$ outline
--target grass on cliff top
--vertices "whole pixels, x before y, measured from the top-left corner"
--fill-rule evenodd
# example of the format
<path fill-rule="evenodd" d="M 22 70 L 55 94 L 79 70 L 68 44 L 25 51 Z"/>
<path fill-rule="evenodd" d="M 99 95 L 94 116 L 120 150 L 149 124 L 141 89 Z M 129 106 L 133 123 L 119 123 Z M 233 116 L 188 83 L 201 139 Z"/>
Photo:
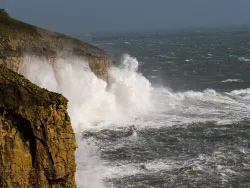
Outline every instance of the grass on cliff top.
<path fill-rule="evenodd" d="M 0 37 L 2 36 L 6 37 L 7 36 L 14 35 L 18 36 L 16 35 L 33 35 L 31 36 L 37 35 L 36 27 L 29 24 L 27 24 L 18 20 L 11 18 L 8 14 L 4 9 L 0 9 L 0 30 L 1 34 Z"/>
<path fill-rule="evenodd" d="M 3 9 L 0 9 L 0 16 L 3 17 L 9 17 L 7 12 Z"/>
<path fill-rule="evenodd" d="M 62 49 L 64 50 L 64 47 L 68 45 L 74 53 L 76 55 L 83 55 L 86 57 L 103 57 L 107 58 L 109 57 L 105 52 L 105 51 L 97 47 L 80 40 L 67 36 L 63 34 L 46 30 L 23 22 L 10 17 L 4 9 L 0 9 L 0 54 L 1 56 L 1 46 L 3 46 L 2 48 L 6 49 L 13 54 L 16 48 L 21 48 L 25 50 L 30 49 L 36 49 L 42 51 L 44 48 L 48 51 L 54 51 Z M 4 54 L 7 52 L 2 52 Z"/>

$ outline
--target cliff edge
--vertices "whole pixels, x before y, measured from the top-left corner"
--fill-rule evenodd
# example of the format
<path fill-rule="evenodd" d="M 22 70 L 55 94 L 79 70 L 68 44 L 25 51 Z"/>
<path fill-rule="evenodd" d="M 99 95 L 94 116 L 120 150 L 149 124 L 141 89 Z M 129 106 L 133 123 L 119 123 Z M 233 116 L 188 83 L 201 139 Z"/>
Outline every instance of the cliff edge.
<path fill-rule="evenodd" d="M 2 9 L 0 9 L 0 63 L 5 65 L 15 71 L 17 71 L 19 65 L 23 60 L 24 54 L 29 54 L 45 58 L 52 63 L 60 56 L 61 59 L 64 56 L 70 57 L 71 56 L 76 56 L 87 60 L 92 71 L 100 78 L 107 80 L 107 72 L 112 63 L 109 56 L 107 55 L 105 51 L 94 46 L 74 38 L 69 37 L 65 35 L 58 33 L 49 31 L 20 21 L 12 18 Z"/>
<path fill-rule="evenodd" d="M 75 180 L 75 171 L 76 169 L 74 152 L 76 148 L 75 136 L 70 123 L 70 118 L 67 112 L 67 100 L 62 95 L 50 92 L 35 85 L 30 82 L 22 76 L 8 69 L 4 65 L 0 65 L 0 187 L 7 188 L 30 187 L 45 188 L 76 187 Z"/>

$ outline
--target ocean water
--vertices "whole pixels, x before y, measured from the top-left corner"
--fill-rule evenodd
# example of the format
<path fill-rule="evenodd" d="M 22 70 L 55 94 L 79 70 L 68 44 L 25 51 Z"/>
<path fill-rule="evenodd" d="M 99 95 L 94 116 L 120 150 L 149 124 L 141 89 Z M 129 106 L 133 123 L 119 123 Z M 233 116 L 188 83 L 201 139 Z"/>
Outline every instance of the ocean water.
<path fill-rule="evenodd" d="M 19 67 L 19 72 L 35 83 L 52 91 L 61 93 L 69 99 L 69 105 L 68 109 L 77 138 L 78 148 L 76 152 L 77 170 L 76 176 L 78 187 L 83 188 L 155 188 L 176 187 L 180 188 L 193 187 L 223 187 L 227 188 L 244 187 L 250 187 L 250 41 L 250 27 L 240 27 L 236 28 L 202 29 L 132 33 L 113 33 L 88 35 L 87 40 L 109 52 L 116 63 L 109 71 L 109 85 L 90 72 L 87 62 L 77 57 L 69 57 L 65 59 L 60 59 L 53 65 L 41 59 L 31 56 L 27 56 L 24 63 Z"/>

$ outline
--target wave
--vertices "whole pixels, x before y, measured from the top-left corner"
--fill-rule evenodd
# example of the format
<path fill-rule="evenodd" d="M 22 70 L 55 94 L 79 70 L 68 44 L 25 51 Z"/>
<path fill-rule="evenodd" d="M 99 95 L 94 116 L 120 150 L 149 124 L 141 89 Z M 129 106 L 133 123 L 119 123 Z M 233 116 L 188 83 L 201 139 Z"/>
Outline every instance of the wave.
<path fill-rule="evenodd" d="M 230 92 L 227 92 L 227 94 L 234 96 L 239 96 L 243 94 L 246 94 L 244 95 L 249 96 L 250 94 L 250 88 L 248 88 L 244 89 L 234 90 Z"/>
<path fill-rule="evenodd" d="M 157 99 L 154 103 L 156 107 L 153 117 L 150 118 L 150 124 L 161 126 L 170 126 L 178 124 L 187 124 L 195 122 L 215 121 L 219 123 L 228 123 L 232 121 L 238 121 L 243 119 L 249 115 L 250 109 L 250 89 L 235 90 L 230 92 L 218 92 L 212 89 L 207 89 L 203 91 L 196 91 L 174 92 L 170 89 L 166 88 L 155 88 L 153 96 Z"/>
<path fill-rule="evenodd" d="M 241 61 L 246 62 L 250 62 L 250 59 L 245 57 L 239 57 L 238 60 Z"/>
<path fill-rule="evenodd" d="M 53 64 L 33 56 L 26 56 L 23 63 L 19 68 L 18 72 L 34 83 L 51 91 L 61 93 L 68 98 L 69 102 L 68 109 L 76 136 L 78 147 L 76 151 L 77 170 L 76 177 L 78 187 L 101 188 L 105 187 L 102 181 L 103 177 L 103 165 L 98 153 L 98 150 L 94 143 L 89 143 L 81 139 L 81 134 L 78 133 L 90 128 L 100 127 L 120 122 L 124 122 L 148 114 L 153 107 L 150 98 L 152 87 L 149 81 L 140 74 L 136 72 L 138 68 L 138 61 L 128 55 L 124 55 L 121 60 L 120 67 L 112 67 L 109 71 L 109 85 L 104 81 L 98 78 L 91 72 L 87 62 L 76 57 L 64 59 L 59 59 Z"/>
<path fill-rule="evenodd" d="M 51 91 L 63 94 L 69 101 L 69 106 L 68 110 L 71 117 L 73 127 L 76 133 L 96 125 L 100 125 L 101 122 L 122 121 L 128 120 L 148 113 L 152 106 L 150 102 L 150 92 L 152 88 L 150 82 L 144 77 L 136 72 L 138 67 L 138 61 L 128 55 L 124 55 L 121 61 L 120 67 L 112 67 L 109 72 L 109 87 L 106 82 L 98 78 L 91 72 L 87 62 L 78 58 L 59 59 L 53 64 L 32 56 L 27 56 L 24 61 L 24 62 L 19 68 L 18 72 L 22 74 L 34 83 Z"/>
<path fill-rule="evenodd" d="M 239 79 L 227 79 L 220 82 L 223 82 L 221 83 L 234 82 L 243 82 L 243 80 Z"/>
<path fill-rule="evenodd" d="M 200 121 L 216 121 L 221 122 L 241 119 L 248 116 L 250 109 L 250 89 L 235 90 L 230 92 L 218 92 L 212 89 L 207 89 L 203 91 L 196 91 L 174 92 L 169 88 L 153 87 L 149 81 L 141 74 L 137 72 L 139 63 L 136 59 L 128 55 L 124 55 L 119 66 L 111 68 L 109 72 L 109 85 L 104 81 L 98 78 L 91 72 L 87 62 L 78 58 L 58 59 L 56 63 L 52 64 L 32 56 L 26 56 L 24 63 L 19 67 L 19 72 L 38 85 L 52 91 L 61 93 L 69 99 L 69 112 L 75 132 L 79 132 L 91 128 L 110 126 L 115 126 L 127 124 L 138 124 L 138 126 L 160 126 L 173 125 L 177 123 L 190 123 Z M 223 82 L 237 81 L 235 79 L 228 79 Z"/>
<path fill-rule="evenodd" d="M 133 125 L 142 128 L 151 126 L 155 127 L 160 126 L 172 126 L 178 124 L 186 124 L 195 122 L 214 121 L 221 123 L 232 121 L 237 121 L 249 116 L 250 108 L 250 88 L 225 92 L 218 92 L 212 89 L 207 89 L 203 91 L 196 91 L 174 92 L 169 88 L 152 86 L 150 82 L 141 74 L 137 72 L 139 63 L 136 59 L 128 55 L 123 55 L 119 67 L 112 67 L 109 71 L 109 85 L 104 81 L 98 78 L 91 72 L 87 62 L 76 57 L 63 59 L 59 59 L 53 64 L 33 56 L 26 56 L 24 62 L 19 68 L 18 72 L 34 83 L 51 91 L 61 93 L 68 98 L 69 102 L 68 111 L 71 117 L 72 125 L 76 134 L 77 142 L 79 147 L 76 152 L 77 168 L 76 178 L 78 187 L 90 187 L 101 188 L 105 187 L 102 181 L 107 176 L 115 172 L 111 169 L 107 170 L 107 165 L 103 162 L 99 156 L 98 149 L 95 144 L 87 140 L 82 140 L 80 132 L 90 129 L 102 129 L 105 127 L 112 127 Z M 141 172 L 141 169 L 135 168 L 133 173 Z M 123 173 L 130 173 L 129 170 Z M 146 167 L 150 169 L 150 164 Z"/>

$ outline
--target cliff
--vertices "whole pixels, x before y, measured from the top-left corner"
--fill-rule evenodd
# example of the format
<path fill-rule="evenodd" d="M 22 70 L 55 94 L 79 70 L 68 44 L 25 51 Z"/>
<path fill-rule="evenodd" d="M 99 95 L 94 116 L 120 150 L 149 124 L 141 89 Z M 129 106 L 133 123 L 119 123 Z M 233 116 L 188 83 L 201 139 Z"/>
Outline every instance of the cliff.
<path fill-rule="evenodd" d="M 0 62 L 15 71 L 17 71 L 19 65 L 23 60 L 23 56 L 26 54 L 30 54 L 35 55 L 39 57 L 45 57 L 48 61 L 53 63 L 59 56 L 62 58 L 66 56 L 76 56 L 87 60 L 92 71 L 100 78 L 107 80 L 107 70 L 112 64 L 109 56 L 103 50 L 84 42 L 67 36 L 62 34 L 45 30 L 32 25 L 27 24 L 20 21 L 12 18 L 2 9 L 0 9 Z"/>
<path fill-rule="evenodd" d="M 75 138 L 66 109 L 67 109 L 67 100 L 62 95 L 50 92 L 35 85 L 30 82 L 22 76 L 8 69 L 4 66 L 0 64 L 0 187 L 16 188 L 31 187 L 44 188 L 63 187 L 76 187 L 75 182 L 75 172 L 76 168 L 74 152 L 76 147 Z"/>

